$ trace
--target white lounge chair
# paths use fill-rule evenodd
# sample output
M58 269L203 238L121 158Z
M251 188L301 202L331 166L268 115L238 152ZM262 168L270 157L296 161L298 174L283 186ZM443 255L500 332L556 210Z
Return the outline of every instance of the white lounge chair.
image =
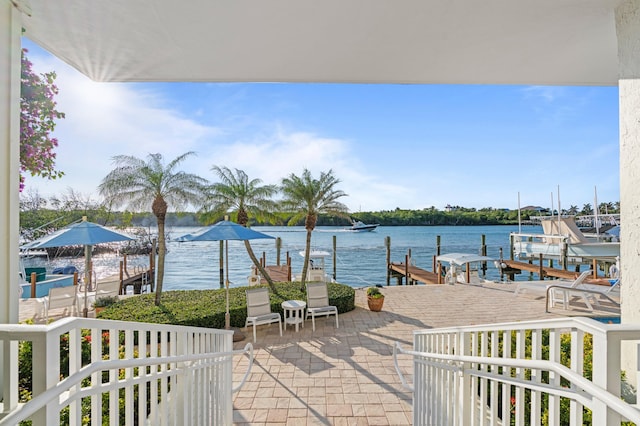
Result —
M49 311L52 309L59 309L64 308L66 313L68 309L70 315L76 315L77 311L76 309L77 291L76 286L67 286L63 287L50 288L48 297L45 297L44 310L45 321L49 320Z
M515 295L526 294L532 294L541 297L545 296L549 287L554 286L561 286L569 288L574 288L581 284L586 278L592 274L592 270L586 270L579 275L574 281L559 280L549 281L526 281L518 283L515 291Z
M620 280L616 279L610 286L591 284L581 284L578 289L567 288L565 289L558 289L554 288L550 291L556 293L555 297L556 299L555 303L552 299L551 307L556 303L562 303L565 310L568 308L569 298L571 295L582 297L590 311L594 308L590 305L592 304L599 306L599 298L604 298L615 304L619 305L619 301L621 296L620 291ZM618 298L618 301L614 300L612 297Z
M328 291L326 282L316 282L314 283L307 283L307 311L306 318L312 317L312 327L315 332L315 316L324 316L335 315L336 321L336 328L339 328L337 307L329 305Z
M279 326L280 336L282 336L282 321L280 313L275 313L271 311L271 306L269 296L269 290L266 288L259 288L246 290L247 308L247 316L245 324L246 329L249 325L253 325L253 332L254 344L256 341L256 325L262 325L269 324L277 322Z

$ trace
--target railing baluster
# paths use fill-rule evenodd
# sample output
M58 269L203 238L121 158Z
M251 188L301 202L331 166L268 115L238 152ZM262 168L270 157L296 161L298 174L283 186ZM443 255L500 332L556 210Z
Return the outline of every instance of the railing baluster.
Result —
M103 346L102 329L97 328L93 328L91 333L92 339L91 352L90 350L91 363L92 363L102 360ZM99 394L90 396L91 416L91 422L92 426L101 426L102 418L102 395L100 392ZM102 373L99 370L91 375L91 386L99 386L102 382Z
M541 424L540 421L542 408L541 397L541 393L535 390L531 390L530 407L531 407L530 424L535 425ZM543 335L541 329L531 330L531 359L542 359L542 347L543 343L542 341ZM531 369L531 381L538 384L542 383L541 370Z
M480 383L478 411L479 409L479 425L482 426L486 425L487 415L487 388L488 386L487 379L482 376L479 380ZM479 335L480 347L480 356L486 357L488 353L488 334L485 330ZM479 370L484 372L488 371L486 363L479 366Z
M506 383L502 383L502 413L503 425L511 425L511 386ZM511 358L511 348L512 346L511 331L506 330L501 332L502 338L502 358L508 359ZM510 377L511 369L503 366L502 369L502 375L506 378Z
M583 356L584 350L584 333L580 330L576 329L572 329L571 333L570 364L571 369L581 374L584 374ZM579 426L583 424L583 405L577 401L571 399L570 404L570 426Z
M561 357L560 333L555 329L551 329L549 332L549 361L553 362L560 363ZM549 395L548 405L549 415L549 424L553 425L560 424L560 397L556 395ZM549 384L555 387L560 387L560 377L555 372L549 371Z
M470 376L463 373L465 369L471 367L466 363L460 363L461 372L458 378L458 403L459 405L457 426L465 426L470 424L472 411L471 407L472 401L472 392ZM470 346L471 342L471 338L469 333L462 331L458 331L458 354L462 356L466 356L471 354L471 350Z
M112 389L109 393L109 423L111 426L115 426L119 425L119 397L117 389ZM119 345L115 344L109 344L109 360L115 360L119 359ZM111 369L109 372L109 382L112 383L116 382L119 378L117 369ZM110 327L109 334L119 341L119 330Z
M69 343L68 371L70 375L79 371L82 366L82 347L83 343L82 330L78 328L69 331L68 341ZM69 405L69 424L81 424L81 402L75 401ZM70 389L71 392L76 393L82 388L80 383ZM89 336L89 342L92 340Z
M125 389L125 424L128 426L133 425L134 409L134 387L128 385ZM134 355L134 348L133 331L131 330L124 331L125 347L125 359L132 359ZM125 379L130 379L134 377L134 367L125 369Z
M490 397L489 410L490 408L489 424L493 425L498 424L498 411L499 391L498 382L495 380L490 380ZM500 332L497 330L491 332L490 336L491 352L491 358L499 358L499 338ZM498 374L498 365L491 365L490 370L492 374Z
M167 425L169 421L168 417L169 415L169 405L168 380L165 374L168 370L166 363L161 363L160 368L161 375L160 382L161 408L160 416L162 425ZM160 357L165 359L168 355L168 340L166 331L160 331Z
M515 422L516 426L524 426L525 412L525 388L521 386L516 386L515 393ZM525 355L526 338L526 334L524 330L517 330L515 333L516 339L515 358L520 359L524 359ZM525 379L525 368L516 368L515 371L517 379L524 381Z
M478 408L479 403L478 396L478 378L475 374L471 379L471 402L470 406L471 412L471 425L473 426L478 424L478 419L479 415ZM478 332L472 332L471 335L471 356L479 356L479 345L480 345ZM479 363L472 363L469 367L473 370L479 370Z

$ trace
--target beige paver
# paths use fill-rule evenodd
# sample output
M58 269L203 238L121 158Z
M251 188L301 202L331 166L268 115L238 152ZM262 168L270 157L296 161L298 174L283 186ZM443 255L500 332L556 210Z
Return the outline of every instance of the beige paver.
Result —
M386 296L382 312L376 313L368 311L364 289L356 290L356 310L339 316L340 327L336 330L334 318L321 318L317 320L315 334L308 325L297 332L288 328L281 338L275 326L258 327L258 340L254 347L257 360L251 378L259 381L258 387L251 388L254 393L243 393L244 389L234 395L234 420L238 424L275 426L284 422L289 425L411 425L412 413L412 394L403 388L393 366L393 346L397 341L408 348L412 347L412 331L426 328L495 323L550 318L567 315L592 315L578 304L570 311L557 310L545 314L544 299L513 295L514 284L493 284L486 287L459 285L385 287L381 290ZM234 378L242 377L247 365L240 357L235 357ZM409 379L412 369L411 358L400 358L401 367ZM238 349L246 345L244 341L235 344ZM289 399L288 409L286 404L282 399ZM611 311L599 312L611 315Z

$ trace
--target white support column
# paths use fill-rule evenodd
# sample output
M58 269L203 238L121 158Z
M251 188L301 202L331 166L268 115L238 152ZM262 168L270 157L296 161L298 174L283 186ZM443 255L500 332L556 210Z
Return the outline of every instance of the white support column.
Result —
M19 202L19 138L21 43L21 22L20 13L12 4L11 0L0 0L0 323L18 323L18 290L17 286L18 274Z
M18 248L19 226L19 198L18 194L19 176L19 138L21 43L21 16L10 0L0 0L0 323L18 323ZM17 393L13 392L17 387L18 376L17 365L17 344L8 343L0 349L0 364L3 368L0 372L0 397L3 401L5 410L9 410L17 406Z
M627 323L640 323L640 213L640 170L638 166L640 159L640 0L626 0L615 11L618 46L620 138L620 190L621 212L621 232L622 322ZM623 369L627 371L627 377L633 384L636 376L636 344L625 344L623 350Z

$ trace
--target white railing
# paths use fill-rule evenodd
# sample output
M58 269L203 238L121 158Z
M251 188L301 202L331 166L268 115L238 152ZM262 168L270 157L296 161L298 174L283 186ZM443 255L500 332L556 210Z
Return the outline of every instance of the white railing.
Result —
M109 424L114 425L152 424L156 425L218 425L232 423L232 391L238 390L248 376L253 360L253 347L248 343L243 350L233 351L232 331L190 327L89 319L66 318L47 325L0 325L0 337L4 367L3 400L0 425L13 425L30 418L34 425L82 424L88 421L93 425ZM232 356L246 352L249 357L248 370L238 388L232 389ZM32 397L27 403L19 402L26 392L30 392ZM20 361L16 360L16 354L20 354Z
M560 259L567 256L567 251L569 236L565 235L531 234L525 233L510 233L512 255L522 260L531 259L538 259L541 254L546 259L551 258L556 259Z
M568 318L563 319L414 331L414 350L404 350L397 343L394 349L394 362L404 385L413 391L413 425L448 425L455 426L484 425L582 425L589 416L593 425L620 425L621 421L628 420L640 425L640 410L620 399L622 388L620 355L622 342L640 340L640 326L606 325L587 318ZM413 363L413 386L407 382L399 366L398 357L401 353L411 355Z

